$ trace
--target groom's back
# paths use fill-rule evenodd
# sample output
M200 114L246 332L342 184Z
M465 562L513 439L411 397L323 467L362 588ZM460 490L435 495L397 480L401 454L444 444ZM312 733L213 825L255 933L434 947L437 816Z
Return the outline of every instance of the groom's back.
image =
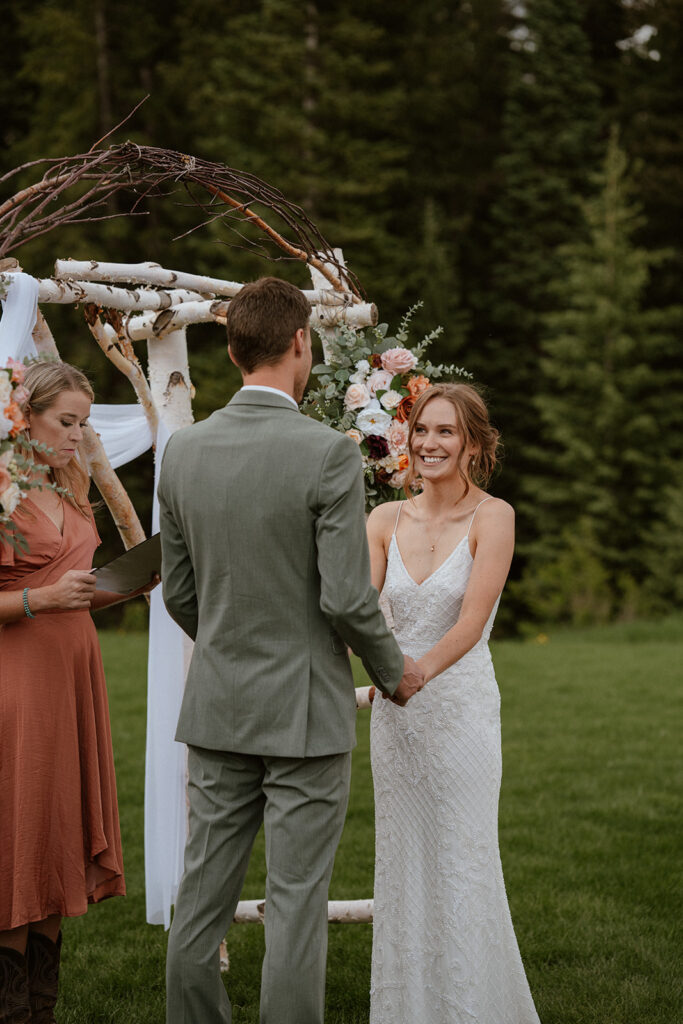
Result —
M173 435L164 462L165 496L189 552L198 604L198 631L176 738L199 746L281 756L310 756L349 750L354 742L355 698L345 647L323 614L317 558L316 531L321 484L328 461L333 465L338 451L348 460L350 442L325 426L300 415L283 397L241 391L230 404L203 422Z

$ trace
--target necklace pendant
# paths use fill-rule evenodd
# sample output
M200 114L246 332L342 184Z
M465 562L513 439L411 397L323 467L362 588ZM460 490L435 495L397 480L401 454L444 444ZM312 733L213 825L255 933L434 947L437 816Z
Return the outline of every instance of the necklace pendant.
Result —
M430 549L432 553L435 549L435 545L433 544Z

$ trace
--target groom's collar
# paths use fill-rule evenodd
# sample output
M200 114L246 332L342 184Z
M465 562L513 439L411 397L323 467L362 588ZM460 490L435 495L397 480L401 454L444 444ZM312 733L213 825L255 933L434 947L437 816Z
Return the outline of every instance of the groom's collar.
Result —
M294 411L299 411L298 406L294 398L282 390L262 385L245 385L233 397L229 404L241 404L256 405L285 408Z

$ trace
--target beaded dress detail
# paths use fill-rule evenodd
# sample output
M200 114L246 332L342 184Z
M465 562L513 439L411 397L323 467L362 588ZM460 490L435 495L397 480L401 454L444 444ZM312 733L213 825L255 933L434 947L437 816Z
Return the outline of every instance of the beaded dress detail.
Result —
M370 1024L539 1024L510 917L498 846L498 804L501 774L500 699L488 645L498 601L477 644L454 665L436 677L403 708L378 697L372 705L371 746L375 797L376 851ZM420 585L411 578L403 563L394 530L380 603L403 651L417 659L433 647L458 620L472 565L468 532L443 564Z

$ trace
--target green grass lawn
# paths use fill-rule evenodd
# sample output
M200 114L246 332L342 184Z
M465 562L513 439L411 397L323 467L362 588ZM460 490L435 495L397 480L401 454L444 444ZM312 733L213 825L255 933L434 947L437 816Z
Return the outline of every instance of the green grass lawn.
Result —
M503 702L504 774L500 816L502 856L514 924L542 1024L675 1024L682 1019L677 937L681 917L680 877L676 877L680 781L677 777L681 715L682 618L664 622L555 633L526 642L500 641L492 646ZM85 917L65 922L60 1024L162 1024L164 1017L164 963L166 936L162 928L145 925L143 846L146 636L103 632L101 638L109 688L128 894L92 908ZM370 897L373 877L373 807L369 755L369 712L359 712L350 807L331 886L331 898ZM371 925L330 925L326 1024L357 1024L368 1021ZM258 994L264 930L258 925L233 926L228 938L231 966L228 982L236 1024L258 1022ZM256 898L264 894L263 847L258 839L243 897Z

